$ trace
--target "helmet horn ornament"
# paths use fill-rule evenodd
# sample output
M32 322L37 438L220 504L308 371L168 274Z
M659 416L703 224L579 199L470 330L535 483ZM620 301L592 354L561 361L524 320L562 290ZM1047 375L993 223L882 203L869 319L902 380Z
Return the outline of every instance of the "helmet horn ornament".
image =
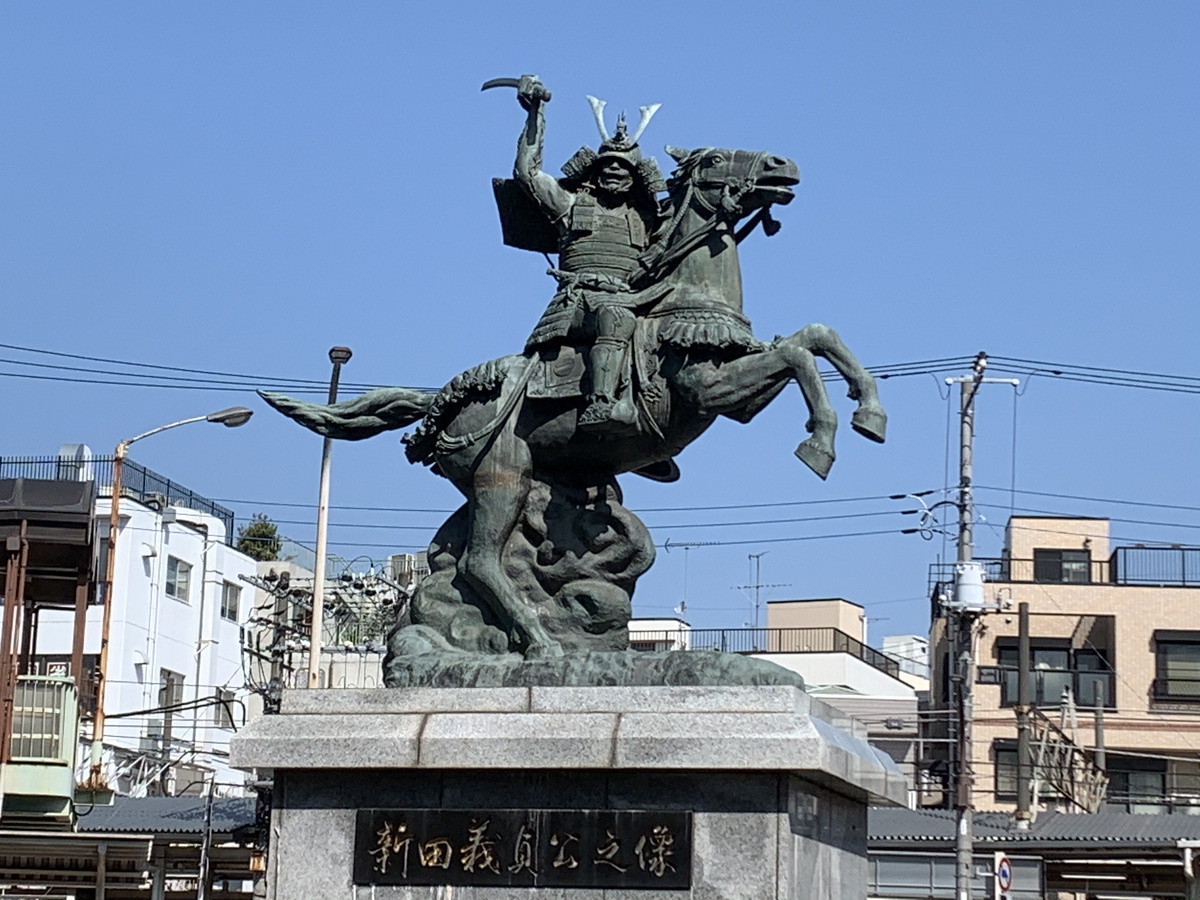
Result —
M655 114L661 106L661 103L655 103L651 105L639 107L641 116L639 124L635 132L630 139L631 143L636 144L642 134Z
M598 99L588 94L587 99L592 109L595 119L602 141L608 141L610 136L607 132L604 121L603 112L606 102Z

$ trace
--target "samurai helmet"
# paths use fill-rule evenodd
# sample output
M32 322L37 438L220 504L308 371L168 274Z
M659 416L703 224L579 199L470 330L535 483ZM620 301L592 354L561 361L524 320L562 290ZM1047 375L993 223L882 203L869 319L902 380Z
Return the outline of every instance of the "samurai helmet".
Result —
M598 152L588 147L581 147L562 167L565 184L573 189L584 183L591 177L597 165L607 159L620 159L634 170L639 188L648 203L655 204L655 194L667 189L654 157L643 157L637 142L648 124L661 105L657 103L640 108L641 118L638 128L632 135L628 135L624 112L618 118L614 133L610 136L604 123L603 110L606 102L590 96L588 100L591 106L602 141Z
M610 135L606 129L603 113L605 102L589 95L587 98L591 106L602 141L597 154L597 160L620 159L636 169L643 160L637 142L652 118L661 105L657 103L640 108L641 117L638 127L632 135L628 135L625 113L621 113L617 120L614 133Z

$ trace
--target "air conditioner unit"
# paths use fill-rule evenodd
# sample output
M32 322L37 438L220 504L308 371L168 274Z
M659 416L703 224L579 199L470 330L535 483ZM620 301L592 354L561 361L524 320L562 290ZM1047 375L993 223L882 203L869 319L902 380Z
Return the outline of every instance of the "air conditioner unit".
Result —
M75 758L77 743L77 693L73 678L68 677L24 675L19 677L14 688L10 762L2 768L2 818L6 824L15 820L70 828L75 787Z

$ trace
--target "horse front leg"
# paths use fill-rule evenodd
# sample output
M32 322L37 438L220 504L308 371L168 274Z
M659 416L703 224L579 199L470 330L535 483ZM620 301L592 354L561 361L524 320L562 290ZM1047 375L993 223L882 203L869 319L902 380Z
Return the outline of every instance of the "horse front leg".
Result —
M748 422L777 396L791 379L797 381L809 413L805 428L812 435L800 443L794 452L797 457L822 479L826 478L835 459L834 442L838 419L830 403L812 354L800 342L784 338L764 350L717 366L706 364L688 367L679 376L680 387L686 390L703 413L723 415L743 423Z
M514 633L523 645L526 659L563 656L562 646L546 630L535 609L526 601L504 569L503 552L523 512L531 488L532 460L528 445L514 434L511 416L475 464L470 479L469 504L470 528L465 549L458 563L459 574L480 594L510 633ZM477 452L477 445L460 452L466 454Z
M827 359L848 383L848 397L859 402L850 424L855 431L871 440L881 443L885 441L887 417L878 397L875 379L858 361L833 329L819 324L809 324L788 339L798 341L815 355Z

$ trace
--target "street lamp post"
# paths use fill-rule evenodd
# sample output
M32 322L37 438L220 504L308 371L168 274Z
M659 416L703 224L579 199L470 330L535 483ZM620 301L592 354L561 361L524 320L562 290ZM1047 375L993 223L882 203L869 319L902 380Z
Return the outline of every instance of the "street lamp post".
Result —
M172 428L203 421L219 423L229 427L237 427L246 423L254 413L246 407L232 407L205 415L188 418L152 429L116 445L113 458L107 552L104 585L104 597L99 664L99 676L96 691L96 709L94 714L89 777L84 787L91 789L102 789L106 787L101 774L102 748L105 724L104 706L106 689L109 640L113 602L113 588L123 465L129 446L142 439Z
M313 690L319 686L323 622L324 590L329 486L332 439L325 436L323 443L317 514L315 559L309 644L308 687ZM332 369L328 398L330 405L337 401L340 368L353 356L349 347L335 346L328 351Z

